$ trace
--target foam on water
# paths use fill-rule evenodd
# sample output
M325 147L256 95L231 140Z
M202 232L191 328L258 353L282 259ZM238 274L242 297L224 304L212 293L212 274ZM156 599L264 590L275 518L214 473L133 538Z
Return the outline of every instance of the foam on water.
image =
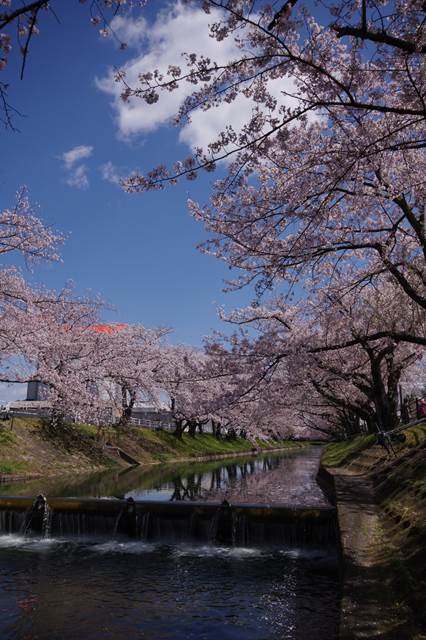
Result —
M0 548L4 548L19 547L29 542L27 537L26 539L23 535L7 534L0 536Z
M54 547L65 544L67 541L62 539L52 538L31 538L16 534L6 534L4 535L0 535L0 549L5 549L10 548L21 549L25 551L33 551L40 552L47 551Z
M179 544L172 547L172 552L175 557L203 557L239 559L243 559L262 557L266 558L283 556L295 560L301 559L315 561L330 558L330 552L319 549L308 549L301 547L276 548L276 546L258 547L230 547L210 545L199 545Z
M0 549L15 549L32 552L44 552L55 551L58 547L66 545L73 548L81 550L85 549L98 554L106 555L110 554L141 555L154 553L161 549L176 558L184 557L203 558L226 558L238 560L260 557L284 556L295 560L302 559L320 561L328 557L327 553L320 549L308 549L293 547L284 548L234 547L230 546L202 545L183 543L173 545L156 542L117 540L101 540L89 537L77 539L70 537L59 538L27 537L17 534L5 534L0 536Z
M173 551L173 555L177 557L184 557L188 556L197 557L226 557L238 559L244 559L248 557L258 557L265 554L261 549L256 548L236 547L225 547L210 545L177 545Z
M289 547L285 548L277 549L276 553L281 556L288 557L294 559L300 559L316 561L317 560L323 560L329 558L334 555L331 551L327 550L311 548L311 549L300 547Z
M222 557L227 558L244 559L250 557L259 557L266 554L260 549L237 547L220 547L212 545L192 545L188 544L168 545L138 541L132 542L112 540L107 542L91 545L90 550L96 553L105 554L134 554L139 555L153 553L161 549L164 553L165 549L173 557L197 557L201 558L206 557L218 558Z
M157 549L159 545L156 545L140 541L136 542L123 542L115 540L113 540L106 542L92 545L91 550L97 553L104 554L142 554L151 553Z

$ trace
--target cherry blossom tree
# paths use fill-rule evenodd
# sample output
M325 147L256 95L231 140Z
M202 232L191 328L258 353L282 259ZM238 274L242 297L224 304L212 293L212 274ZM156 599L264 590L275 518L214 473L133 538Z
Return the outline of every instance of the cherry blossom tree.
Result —
M426 319L423 311L391 281L387 287L370 287L333 300L326 289L322 295L292 306L283 298L232 313L228 319L239 327L239 332L211 343L208 348L210 355L217 358L223 371L240 380L234 394L233 408L244 415L239 420L249 420L248 429L260 426L263 431L272 428L276 431L301 433L307 430L348 435L359 432L362 425L371 432L388 430L398 424L398 387L403 379L409 385L424 378L420 359L425 349L416 343L416 335L425 337ZM407 342L405 334L413 334L415 340Z
M203 425L208 422L208 404L210 399L209 388L209 379L206 375L206 358L200 350L182 345L165 347L161 362L156 374L158 383L169 398L170 408L175 424L174 434L180 439L187 428L191 435L195 435L197 427L201 430Z
M48 318L61 312L63 320L66 308L71 318L81 304L72 299L70 289L66 288L58 293L41 288L30 286L16 267L5 267L0 265L0 338L1 378L3 382L27 382L34 374L34 358L44 344L51 346L55 343L57 330L47 334ZM21 189L17 194L15 208L0 211L0 254L21 254L29 267L36 260L60 260L56 248L63 240L63 236L45 225L38 217L30 205L26 189ZM84 305L84 315L89 314L89 304Z
M177 112L177 124L184 124L196 113L219 108L242 98L252 103L251 117L238 128L226 125L211 143L169 169L161 165L145 175L134 174L123 184L129 192L158 188L185 176L192 181L200 170L220 171L208 206L190 201L191 213L205 225L210 235L204 249L239 271L230 288L254 283L259 295L273 289L286 295L233 314L230 319L241 328L233 337L210 341L204 353L188 347L157 349L162 333L134 328L103 335L92 331L98 317L90 301L81 301L69 316L61 307L31 306L27 332L35 334L28 360L38 367L62 406L82 406L84 415L99 414L101 407L90 388L101 380L115 381L120 387L123 423L128 419L137 393L155 394L163 388L170 397L178 436L187 427L193 434L207 417L228 428L243 428L253 435L269 429L283 433L290 425L300 433L313 428L327 433L332 429L352 434L365 424L369 430L390 428L397 423L397 386L404 377L409 385L426 341L424 326L426 270L425 201L425 99L426 93L424 8L422 0L339 2L319 8L299 0L288 0L277 10L260 0L187 0L211 15L210 38L233 41L235 57L224 63L188 52L181 61L171 60L167 72L154 69L140 78L140 86L129 86L124 72L116 73L126 101L144 100L150 105L185 82L194 88ZM23 3L17 10L8 7L0 16L0 31L16 29L28 44L47 2ZM30 316L41 317L49 315L52 351L37 342L40 335ZM4 61L10 51L10 36L2 34L0 41ZM108 30L102 13L91 16L102 32ZM6 337L5 354L13 352L13 330ZM21 302L13 307L10 322L24 312ZM105 2L106 8L119 9L123 2ZM29 51L24 43L22 72ZM104 5L99 1L90 3L99 12ZM3 91L3 105L7 118L7 102ZM16 340L25 348L18 331Z
M102 354L102 361L98 367L97 378L97 386L103 390L108 399L119 412L119 426L125 426L129 423L136 401L148 400L159 405L162 391L158 382L158 373L162 366L165 350L162 339L169 333L168 329L161 328L149 329L141 325L99 325L94 326L98 352Z
M316 332L319 345L310 348L311 355L317 367L327 374L349 380L355 392L356 406L346 406L350 410L345 422L364 420L370 431L377 427L382 431L398 425L398 386L408 370L418 370L416 366L423 353L426 335L426 316L423 309L417 305L391 281L380 283L380 287L365 287L361 292L353 291L344 297L331 298L326 291L320 296L314 312L315 323L320 323L323 332ZM316 388L320 376L312 383ZM328 390L333 385L327 381ZM346 398L350 398L351 394L347 393ZM344 408L344 402L339 405Z
M25 259L27 266L31 266L36 260L59 260L59 255L57 251L58 244L62 243L63 235L46 226L36 215L29 202L26 189L21 189L17 194L15 207L11 209L6 208L0 211L0 255L14 253L19 255ZM1 326L10 339L9 323L15 323L15 331L18 331L22 314L29 313L38 303L42 304L49 299L50 294L45 291L31 288L16 267L7 267L0 265L0 302ZM6 346L1 352L7 353Z
M105 306L101 299L76 297L71 285L57 292L38 286L30 286L15 267L0 267L0 378L2 382L26 383L34 379L43 383L53 417L58 423L64 418L83 420L99 424L112 420L112 407L120 416L120 424L128 424L135 399L157 397L160 392L155 377L161 355L161 340L169 331L164 329L148 329L140 325L103 325L99 323L99 314ZM63 240L63 236L46 227L31 209L26 191L22 190L18 193L15 208L0 211L0 253L20 252L29 266L35 260L58 260L57 245Z
M1 323L1 350L4 366L2 381L23 383L35 379L43 383L46 390L46 399L51 403L53 417L72 417L79 413L94 415L99 409L96 397L91 386L97 361L90 329L97 317L100 301L77 299L71 289L67 288L58 293L46 290L26 287L24 281L14 274L18 281L19 304L6 304Z
M275 15L268 3L241 0L206 0L201 6L211 15L210 36L218 40L233 39L241 54L224 65L189 53L180 67L172 61L167 74L156 70L142 76L140 87L127 87L125 74L118 74L117 80L124 83L123 99L156 102L163 92L174 91L183 82L193 83L194 90L177 113L177 122L183 124L197 111L215 109L242 96L252 101L252 117L237 130L228 125L206 149L196 149L194 155L169 170L162 165L146 175L133 175L124 183L129 192L161 187L183 175L192 180L202 168L211 172L220 160L230 160L226 176L215 183L210 207L189 203L194 216L204 223L213 236L203 248L243 272L234 286L256 281L260 292L284 281L290 288L310 275L319 287L345 279L348 290L389 274L418 305L426 308L425 287L426 238L424 229L425 115L425 53L424 4L419 0L412 2L339 2L312 12L311 3L288 1Z
M10 352L14 358L13 367L9 366L9 381L22 382L37 379L43 383L47 401L50 405L52 418L59 425L64 418L101 425L112 424L118 417L118 426L128 425L135 401L148 398L157 402L161 391L155 378L162 352L160 341L167 332L163 329L147 329L142 326L103 324L98 323L99 304L92 300L76 300L72 293L67 296L63 295L53 303L52 297L42 305L38 304L35 313L25 315L21 320L19 339L15 336ZM10 380L11 370L15 378Z
M193 155L169 169L161 165L145 175L134 174L123 184L130 192L159 188L184 176L193 180L200 170L213 171L219 163L226 175L215 182L209 207L190 201L190 209L212 235L203 248L238 270L238 277L228 284L232 288L255 283L259 294L277 287L301 298L300 305L291 306L289 299L243 312L243 317L233 314L232 320L242 325L259 323L260 337L251 341L249 332L236 336L226 350L211 346L228 372L238 361L240 389L230 404L241 412L243 397L254 421L254 406L274 406L273 400L301 426L309 414L323 425L335 424L347 431L359 429L361 419L370 430L394 427L397 419L397 386L405 372L414 367L425 341L426 238L424 225L425 121L426 83L424 57L426 50L423 2L339 2L319 10L297 0L287 1L276 14L267 3L241 0L206 0L201 7L211 15L210 36L218 41L232 39L240 53L224 64L189 52L180 65L172 60L168 71L153 70L141 77L140 87L129 86L124 72L117 74L126 102L141 99L152 104L187 81L195 88L177 112L177 124L185 124L193 114L222 107L243 97L252 101L252 117L237 130L227 125L206 149L195 149Z
M26 188L21 188L16 195L16 202L13 208L6 208L0 211L0 255L12 252L18 252L26 258L27 263L36 260L60 260L56 248L64 241L64 236L48 227L38 218L30 204Z
M29 286L17 268L0 266L0 356L8 372L10 368L9 358L19 356L19 345L24 335L33 335L34 328L28 327L27 321L37 307L58 298L56 294L52 298L52 293ZM17 194L14 208L0 210L0 254L16 253L22 255L29 266L36 260L59 260L56 246L64 240L62 235L45 226L35 214L29 203L26 189L21 189ZM10 377L9 373L2 376L4 380Z

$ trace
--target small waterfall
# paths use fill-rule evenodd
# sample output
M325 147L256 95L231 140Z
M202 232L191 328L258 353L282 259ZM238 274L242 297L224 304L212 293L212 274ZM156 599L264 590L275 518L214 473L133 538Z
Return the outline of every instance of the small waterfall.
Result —
M141 522L140 535L143 540L148 540L149 538L150 532L151 518L151 514L149 511L145 511L142 516Z
M305 509L290 509L282 512L278 509L260 505L251 509L235 506L232 515L232 543L236 546L243 546L276 545L313 547L320 546L334 546L338 539L337 522L335 512L331 510Z
M190 503L153 503L142 503L138 503L135 508L143 510L140 514L138 530L138 536L144 540L160 540L172 542L192 541L215 542L215 531L214 517L218 510L217 505L207 505L194 502Z
M42 522L42 537L46 538L50 538L52 518L52 513L53 513L48 504L46 500L44 511Z
M228 501L224 500L214 514L211 520L209 535L209 540L214 543L225 544L231 544L233 540L233 515L232 508Z
M20 533L25 534L29 532L43 534L44 528L45 516L47 509L47 501L45 495L39 494L34 501L31 507L26 511L24 520L21 526Z
M119 526L122 518L125 513L125 509L122 509L119 513L116 519L114 526L113 537L115 538L118 532Z
M138 519L135 502L133 498L129 497L126 501L125 505L118 515L114 527L113 535L115 538L117 534L123 534L133 538L137 537L138 527Z
M136 501L132 498L123 500L62 498L50 498L48 503L44 496L40 495L33 501L29 498L0 498L0 531L4 533L19 533L27 535L74 537L99 537L111 539L118 536L152 541L161 540L167 542L194 541L221 545L250 546L276 545L287 546L334 546L338 538L336 515L334 507L294 507L247 504L230 505L226 500L221 503Z
M80 538L85 537L106 537L113 538L115 534L120 528L120 522L117 522L121 514L120 511L115 510L110 513L98 513L93 510L89 511L73 509L69 511L62 509L53 508L51 531L52 535L67 536Z
M9 510L0 510L0 532L7 534L22 532L25 524L25 523L28 510L19 511Z
M214 514L210 522L209 529L208 537L208 541L213 544L215 543L217 539L217 535L219 524L219 508Z
M247 524L247 519L245 515L234 510L232 513L232 546L241 546L245 547L248 545Z
M175 511L168 513L153 513L151 516L151 523L149 539L154 540L162 540L172 542L186 541L191 539L190 532L190 518L184 513L180 513Z

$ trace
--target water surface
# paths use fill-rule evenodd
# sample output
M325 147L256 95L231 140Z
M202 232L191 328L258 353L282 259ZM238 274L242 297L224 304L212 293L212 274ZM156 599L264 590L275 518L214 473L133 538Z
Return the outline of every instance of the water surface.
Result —
M0 541L0 637L4 640L78 640L110 639L181 640L186 638L201 640L309 640L336 640L340 598L336 559L316 551L308 553L296 548L271 551L259 549L185 545L166 546L137 542L110 541L89 544L50 540L27 540L14 536L1 536Z
M18 534L0 535L0 640L96 640L104 639L185 640L337 640L340 599L337 554L331 549L302 548L297 542L290 547L281 543L273 548L264 545L236 547L193 543L133 540L111 531L107 539L57 538ZM42 479L0 487L2 495L35 495L41 491L49 496L99 497L175 501L228 499L231 503L253 502L316 506L327 503L315 480L320 454L318 447L276 455L229 459L206 463L160 465L73 479Z
M230 502L237 503L241 502L320 506L326 502L322 492L315 480L321 453L319 446L279 453L203 462L152 465L71 478L41 478L29 481L0 485L0 495L36 495L40 492L50 497L89 497L132 498L143 500L181 501L186 500L220 501L226 498Z

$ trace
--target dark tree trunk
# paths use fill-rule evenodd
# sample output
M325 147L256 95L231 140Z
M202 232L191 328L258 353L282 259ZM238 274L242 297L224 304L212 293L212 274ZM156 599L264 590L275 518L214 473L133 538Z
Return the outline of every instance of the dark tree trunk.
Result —
M195 437L196 433L197 425L197 421L195 420L189 420L188 423L188 430L189 434L191 437Z
M397 412L398 402L398 387L401 371L399 367L395 367L394 362L394 349L389 347L377 354L369 352L373 385L373 401L375 409L377 424L380 431L388 431L398 426L399 421ZM381 364L386 358L387 374L387 385L383 377L383 373Z
M354 425L354 418L355 416L359 426L359 419L369 420L372 414L372 410L371 406L372 396L371 386L363 382L362 384L354 383L360 391L367 396L368 401L364 402L351 403L333 394L329 387L323 388L315 379L311 378L310 381L316 390L331 406L336 408L338 412L338 419L336 427L341 434L341 437L346 438L351 436ZM317 426L310 427L321 432L321 429Z
M181 439L185 428L185 420L183 419L176 419L175 417L175 430L172 434L179 439Z
M132 412L136 399L136 390L130 390L123 385L121 389L122 393L122 414L119 421L118 426L128 426L131 418Z

